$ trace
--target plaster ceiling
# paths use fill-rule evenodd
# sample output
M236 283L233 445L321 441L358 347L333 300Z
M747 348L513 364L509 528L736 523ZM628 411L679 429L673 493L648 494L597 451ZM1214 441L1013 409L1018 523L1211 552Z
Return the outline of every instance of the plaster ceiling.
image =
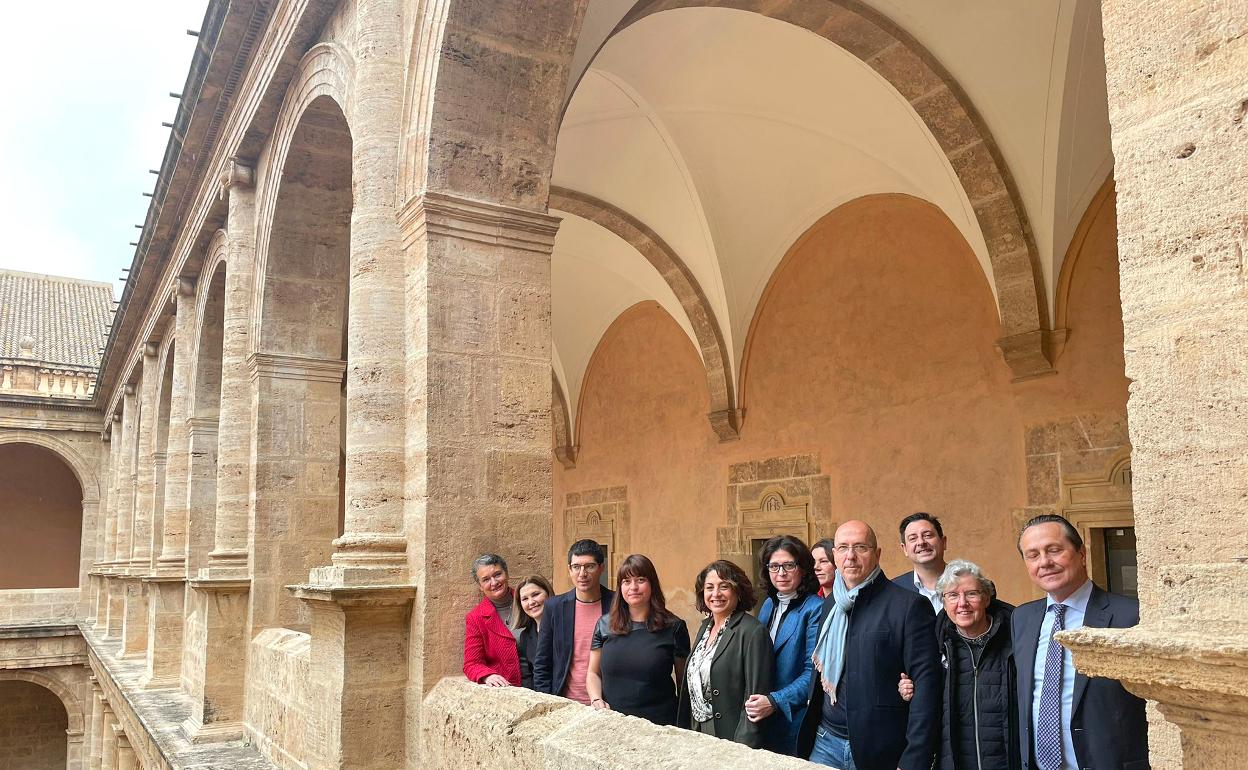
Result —
M661 13L639 21L611 39L583 77L569 105L558 141L553 183L594 196L624 210L650 227L679 254L701 287L720 324L735 374L757 302L778 261L801 233L835 206L866 194L889 192L910 194L938 205L965 236L992 282L984 243L967 198L943 152L908 103L880 76L849 53L798 27L745 12L721 9L688 9ZM694 339L686 317L671 292L637 295L658 274L636 251L601 228L569 218L557 237L553 261L555 341L574 413L584 370L601 334L622 309L642 299L658 299Z

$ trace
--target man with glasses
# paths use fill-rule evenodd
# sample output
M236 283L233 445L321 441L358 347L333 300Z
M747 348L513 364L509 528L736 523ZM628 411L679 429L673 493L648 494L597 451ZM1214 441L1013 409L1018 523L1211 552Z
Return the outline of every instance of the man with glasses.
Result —
M879 568L880 551L874 530L862 521L848 521L836 530L833 548L836 571L831 594L825 599L814 653L815 671L809 706L798 738L798 754L816 763L848 770L930 770L938 745L941 720L941 677L932 606L926 599L891 582ZM914 683L914 698L907 704L897 690L904 672Z
M935 613L939 614L943 607L942 599L935 586L946 567L945 552L948 544L940 522L936 516L925 512L917 512L906 517L899 524L902 552L914 566L913 570L894 578L893 582L905 589L921 594L931 603Z
M568 553L569 573L574 589L547 600L540 629L536 656L532 664L534 690L562 696L589 706L590 701L585 682L588 669L593 630L599 619L610 611L614 592L602 586L600 581L605 555L601 546L593 540L583 538L572 545Z

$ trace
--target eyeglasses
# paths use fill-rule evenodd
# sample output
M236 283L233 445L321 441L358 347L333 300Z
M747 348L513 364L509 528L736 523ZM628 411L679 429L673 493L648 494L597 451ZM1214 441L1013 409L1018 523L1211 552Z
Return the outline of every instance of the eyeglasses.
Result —
M847 554L852 550L857 555L862 556L867 554L874 550L872 546L862 543L853 545L843 544L834 546L835 553L843 556Z
M600 567L600 565L596 563L591 563L587 564L570 564L569 569L573 572L580 573L587 572L591 572Z
M947 602L957 602L960 598L964 598L968 602L975 603L980 601L986 597L986 592L979 590L970 590L963 592L947 592L942 594L943 600Z
M786 574L797 569L798 565L794 562L790 561L791 562L775 563L770 563L767 565L767 569L771 574L784 573Z

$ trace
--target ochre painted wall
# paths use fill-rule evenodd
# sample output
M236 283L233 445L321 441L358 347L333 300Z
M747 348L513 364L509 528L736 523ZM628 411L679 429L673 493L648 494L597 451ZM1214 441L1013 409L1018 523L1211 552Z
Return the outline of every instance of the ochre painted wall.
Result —
M972 252L953 225L935 207L904 195L860 198L829 213L799 240L777 270L754 323L742 401L747 411L740 441L719 443L709 425L705 375L696 351L678 326L656 303L641 303L620 316L602 340L587 373L579 415L580 454L575 469L555 469L555 564L564 564L563 501L566 493L622 485L629 487L632 549L652 556L676 610L691 618L692 579L716 553L715 529L725 525L729 464L795 454L818 454L832 484L832 519L865 518L880 534L885 572L893 576L909 568L897 545L896 522L911 511L927 510L940 515L950 538L950 556L974 559L997 582L1002 598L1016 602L1033 598L1032 589L1015 550L1013 510L1027 505L1024 426L1040 420L1104 409L1125 410L1127 382L1123 374L1113 207L1107 204L1090 229L1071 286L1068 320L1072 333L1055 376L1015 385L994 344L1001 334L991 290ZM557 588L568 587L567 572L556 569Z
M78 586L81 532L82 495L81 486L71 469L53 451L30 444L13 443L0 445L0 486L5 492L0 498L0 589L29 588L64 588Z
M0 770L50 770L66 767L66 733L68 719L64 706L54 693L35 684L23 681L0 681Z

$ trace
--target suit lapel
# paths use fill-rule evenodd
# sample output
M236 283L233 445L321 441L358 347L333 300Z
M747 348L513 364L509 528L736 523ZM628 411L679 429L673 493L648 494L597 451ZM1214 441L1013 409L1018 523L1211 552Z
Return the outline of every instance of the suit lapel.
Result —
M718 658L730 644L735 634L736 628L741 619L743 612L737 612L726 622L720 638L713 655L712 662L718 659Z
M1033 671L1037 652L1038 641L1045 605L1043 601L1017 610L1024 611L1020 630L1022 638L1018 642L1018 652L1016 658L1018 677L1018 684L1023 696L1021 702L1027 704L1029 714L1033 697L1034 683Z
M1085 614L1084 621L1084 627L1103 628L1108 628L1113 620L1108 595L1094 583ZM1077 712L1088 685L1088 677L1076 669L1074 685L1072 708L1072 714Z
M788 614L782 618L780 627L777 631L773 644L773 648L778 651L789 641L794 637L796 632L801 626L800 620L802 604L790 605ZM770 628L770 622L765 622L765 627ZM806 596L800 601L804 604ZM793 601L798 603L796 596Z

